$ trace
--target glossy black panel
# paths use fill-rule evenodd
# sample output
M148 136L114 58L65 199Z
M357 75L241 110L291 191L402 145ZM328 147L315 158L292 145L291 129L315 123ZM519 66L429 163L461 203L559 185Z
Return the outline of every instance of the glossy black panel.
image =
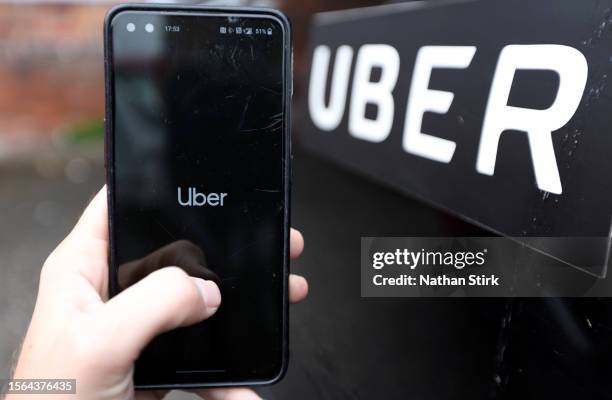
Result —
M135 378L137 385L193 384L271 380L282 370L285 327L284 281L286 262L287 202L286 138L285 27L275 16L263 15L126 10L116 14L110 23L110 40L112 127L109 141L112 201L112 233L113 287L121 291L160 267L177 265L193 276L216 280L221 288L223 303L217 314L205 322L162 335L147 348L136 365Z

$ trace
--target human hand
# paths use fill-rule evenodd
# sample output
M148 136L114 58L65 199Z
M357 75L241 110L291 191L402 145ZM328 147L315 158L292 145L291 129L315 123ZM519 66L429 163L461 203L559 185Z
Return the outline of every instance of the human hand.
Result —
M72 231L49 256L42 269L36 305L14 374L15 379L77 379L77 395L51 395L53 399L134 399L132 376L134 363L145 346L158 334L179 327L193 324L213 315L222 302L218 286L214 282L192 277L179 268L171 266L157 270L111 299L108 299L108 234L106 188L104 187L91 202ZM207 389L195 392L208 400L259 399L250 389ZM304 277L291 275L289 281L289 299L293 304L301 301L307 296L308 286ZM291 229L290 251L292 259L298 257L303 249L303 238L299 232ZM165 392L137 392L137 398L162 398Z

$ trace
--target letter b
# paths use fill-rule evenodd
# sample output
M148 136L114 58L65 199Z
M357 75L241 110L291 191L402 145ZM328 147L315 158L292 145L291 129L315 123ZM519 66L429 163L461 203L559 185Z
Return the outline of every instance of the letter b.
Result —
M202 206L206 204L206 195L202 193L197 192L197 188L191 188L192 193L193 205L196 206Z
M394 47L383 44L371 44L362 46L359 51L356 63L349 114L348 129L351 135L360 139L376 143L384 141L390 133L392 126L394 114L394 100L392 94L398 78L400 63L399 53ZM366 104L372 104L377 106L377 115L375 119L366 118ZM374 67L380 68L381 74L380 79L376 82L371 82L370 77Z

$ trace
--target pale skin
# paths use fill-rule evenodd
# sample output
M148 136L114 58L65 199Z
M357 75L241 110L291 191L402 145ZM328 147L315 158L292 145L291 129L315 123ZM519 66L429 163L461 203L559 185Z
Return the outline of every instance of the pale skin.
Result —
M36 395L37 399L51 398L55 400L66 398L94 400L127 399L161 399L166 392L134 392L132 377L134 363L143 348L158 334L178 327L190 325L208 318L213 315L222 303L218 287L214 282L188 276L182 269L172 265L156 271L111 299L108 299L108 235L106 189L104 187L91 202L72 231L49 256L41 271L40 284L35 308L14 374L15 379L69 378L77 381L77 395ZM193 392L207 400L241 400L260 399L254 391L244 388L198 390ZM303 277L292 274L289 279L289 301L297 304L307 296L308 283ZM292 258L299 257L305 242L299 231L291 229L290 252ZM20 399L21 395L9 395L6 399Z

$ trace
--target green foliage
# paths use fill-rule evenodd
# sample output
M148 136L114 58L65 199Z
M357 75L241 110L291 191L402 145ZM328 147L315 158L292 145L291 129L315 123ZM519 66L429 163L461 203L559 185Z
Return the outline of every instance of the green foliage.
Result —
M104 138L104 118L97 118L82 121L74 124L68 127L65 133L68 142L74 144L78 144L96 142L102 141Z

